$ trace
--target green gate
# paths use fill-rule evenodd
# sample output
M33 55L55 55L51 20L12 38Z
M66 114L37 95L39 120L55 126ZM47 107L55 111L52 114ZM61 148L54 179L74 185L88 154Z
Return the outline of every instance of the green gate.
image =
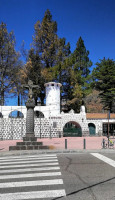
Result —
M95 125L92 123L90 123L88 124L89 130L90 135L94 136L96 134L95 129Z
M67 123L66 123L63 129L63 136L66 137L82 137L82 131L80 125L76 122L69 122Z

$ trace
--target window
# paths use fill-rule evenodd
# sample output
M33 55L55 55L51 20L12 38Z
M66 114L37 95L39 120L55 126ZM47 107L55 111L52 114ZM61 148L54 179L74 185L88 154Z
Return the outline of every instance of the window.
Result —
M109 123L109 135L113 135L113 134L115 130L115 123ZM106 136L108 135L108 123L104 123L103 126L103 135Z

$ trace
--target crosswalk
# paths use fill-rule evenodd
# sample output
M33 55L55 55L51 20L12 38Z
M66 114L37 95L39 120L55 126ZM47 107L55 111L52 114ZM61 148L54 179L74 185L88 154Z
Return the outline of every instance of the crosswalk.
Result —
M58 159L56 154L44 154L42 155L30 155L3 157L0 158L0 200L21 200L28 199L26 200L35 199L51 199L59 197L63 197L67 195L64 188L62 176L59 165Z

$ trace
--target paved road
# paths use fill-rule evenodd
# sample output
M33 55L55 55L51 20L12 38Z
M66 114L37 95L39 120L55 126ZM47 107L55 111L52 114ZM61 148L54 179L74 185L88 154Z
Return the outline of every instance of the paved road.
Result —
M64 181L64 188L65 186L67 200L115 200L115 154L113 153L104 154L96 153L90 154L92 153L82 153L80 154L71 154L65 155L65 154L58 156L62 174L63 175L62 177ZM64 198L60 198L60 200L64 200Z
M50 154L32 155L12 156L8 156L0 157L0 200L18 200L24 199L33 200L37 199L46 200L94 200L115 200L115 157L114 153L103 154L97 153L79 153L75 154Z

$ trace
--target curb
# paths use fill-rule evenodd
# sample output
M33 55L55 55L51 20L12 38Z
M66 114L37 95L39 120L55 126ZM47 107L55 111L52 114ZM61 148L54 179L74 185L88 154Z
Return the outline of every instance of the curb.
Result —
M5 156L12 156L16 155L20 156L25 155L29 155L44 154L55 154L53 153L60 154L66 154L70 153L68 154L83 153L115 153L115 149L91 149L93 150L89 149L76 149L78 150L70 149L71 150L66 149L64 150L32 150L12 151L0 152L0 157Z

